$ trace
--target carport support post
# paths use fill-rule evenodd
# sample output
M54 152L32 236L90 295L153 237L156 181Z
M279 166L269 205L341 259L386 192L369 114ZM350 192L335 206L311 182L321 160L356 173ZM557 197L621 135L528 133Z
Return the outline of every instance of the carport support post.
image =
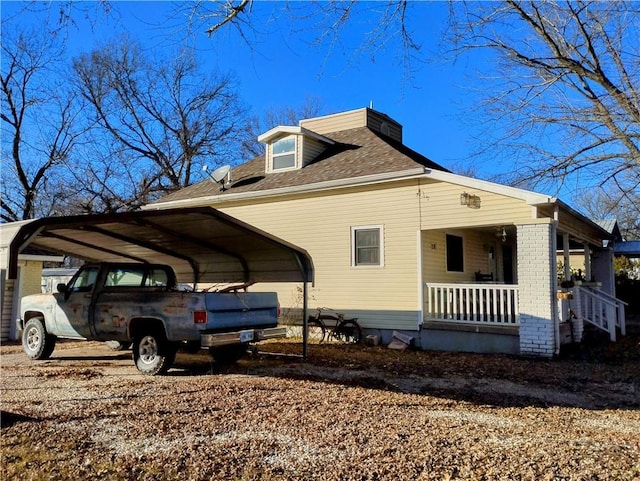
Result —
M303 284L303 324L302 322L303 328L303 359L306 360L307 358L308 339L308 335L307 316L306 316L308 305L308 294L307 283L306 280Z

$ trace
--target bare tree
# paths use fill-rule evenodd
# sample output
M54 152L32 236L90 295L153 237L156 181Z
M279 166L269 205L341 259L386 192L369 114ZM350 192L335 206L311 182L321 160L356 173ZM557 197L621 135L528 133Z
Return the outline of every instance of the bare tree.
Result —
M57 177L65 168L65 164L81 133L75 126L79 108L74 97L57 78L54 72L59 54L56 44L48 36L33 32L11 35L4 29L2 45L2 75L1 79L2 101L2 155L3 161L1 211L0 215L3 221L12 221L32 218L38 215L47 215L53 211L55 199L47 192L56 181Z
M621 2L523 2L509 0L499 3L472 3L458 19L455 40L459 53L474 49L487 49L496 55L498 76L489 83L493 92L482 106L493 132L497 121L504 129L500 144L512 151L519 151L524 162L518 166L519 181L531 183L540 179L562 180L579 171L584 181L588 177L597 184L615 183L623 196L638 190L640 162L640 44L640 14L634 5Z
M508 178L510 182L531 187L546 181L557 187L573 175L579 175L584 186L615 186L619 200L637 195L640 179L640 21L640 10L634 2L566 1L526 1L504 0L500 2L451 2L450 35L445 39L454 59L481 49L493 61L485 63L491 70L479 72L470 84L476 89L480 83L487 87L485 101L479 106L480 120L485 126L479 153L508 159L511 174ZM337 43L341 33L364 7L379 12L378 27L371 30L358 52L367 52L372 55L391 38L400 38L405 64L420 58L420 47L409 25L413 17L407 14L408 9L417 7L415 3L397 0L385 2L328 1L299 4L286 2L299 19L322 15L325 21L318 23L324 31L317 37L330 49ZM250 24L252 1L228 1L222 2L198 2L195 7L200 20L209 21L207 34L232 24L241 29Z
M619 189L614 186L610 186L606 188L584 192L581 196L575 199L575 203L592 219L600 220L613 218L617 220L623 239L627 240L640 239L640 192L633 195L628 195L621 198L619 194Z
M189 19L188 30L197 34L204 33L211 37L219 31L228 28L233 28L252 50L270 24L278 24L278 30L289 29L291 35L305 38L308 43L324 51L325 61L333 54L346 53L352 61L362 56L373 58L380 52L394 49L408 80L412 77L414 64L422 61L414 54L421 49L408 25L412 3L407 0L388 0L372 2L364 2L356 0L314 0L306 2L287 1L268 4L251 0L217 0L209 1L200 0L182 5L182 15ZM356 47L343 45L344 30L369 11L376 20L357 42ZM271 11L265 16L266 9Z
M154 59L135 42L127 38L121 38L90 54L84 55L75 60L74 65L82 95L91 106L98 129L93 134L96 138L96 150L89 175L94 178L92 197L98 204L100 210L131 210L162 195L191 184L205 162L209 164L234 163L240 160L238 145L244 114L231 77L202 71L193 57L183 52L174 59L162 58ZM122 192L123 182L129 187L129 192Z

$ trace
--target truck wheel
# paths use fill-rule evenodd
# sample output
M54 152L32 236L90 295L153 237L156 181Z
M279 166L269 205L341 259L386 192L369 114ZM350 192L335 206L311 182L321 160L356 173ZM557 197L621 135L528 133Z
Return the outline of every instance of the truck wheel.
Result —
M176 350L163 336L155 333L151 333L135 339L133 346L133 358L137 368L142 374L153 375L165 373L171 366L175 358Z
M55 347L56 337L48 334L45 327L43 318L33 318L26 322L22 337L23 349L29 359L36 360L44 360L50 357Z
M209 349L211 355L216 362L223 365L229 365L238 361L247 352L248 346L247 342L240 344L235 344L222 346Z

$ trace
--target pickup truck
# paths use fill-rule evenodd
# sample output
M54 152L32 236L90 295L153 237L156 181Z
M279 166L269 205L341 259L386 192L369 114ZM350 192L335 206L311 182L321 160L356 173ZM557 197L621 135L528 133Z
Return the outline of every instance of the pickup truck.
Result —
M165 265L134 263L101 263L84 265L67 284L58 284L58 293L29 295L22 298L18 330L22 332L22 345L27 356L34 360L48 359L53 352L57 338L63 338L119 342L126 345L133 345L133 359L138 370L145 374L154 375L166 372L173 363L178 347L188 346L208 349L217 362L236 362L246 351L249 343L267 339L285 337L286 329L278 326L279 307L276 293L226 291L222 292L179 291L173 269Z

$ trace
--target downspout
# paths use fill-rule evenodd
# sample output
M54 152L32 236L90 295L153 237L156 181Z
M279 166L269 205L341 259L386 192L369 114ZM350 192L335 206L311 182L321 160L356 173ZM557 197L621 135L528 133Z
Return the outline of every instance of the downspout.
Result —
M553 259L551 272L552 276L552 295L554 326L554 338L555 343L554 354L557 357L560 353L560 321L558 313L557 302L558 283L557 280L557 229L559 222L559 207L557 203L554 208L554 219L552 223L551 241L552 261ZM563 248L565 247L565 243L568 244L568 236L563 237Z

